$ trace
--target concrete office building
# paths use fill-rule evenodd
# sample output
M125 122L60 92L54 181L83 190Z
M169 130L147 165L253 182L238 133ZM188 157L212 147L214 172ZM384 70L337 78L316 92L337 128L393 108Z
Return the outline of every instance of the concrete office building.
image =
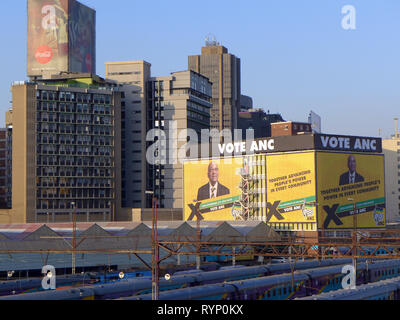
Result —
M271 124L278 122L283 122L284 120L280 114L268 114L262 109L248 109L250 110L240 112L239 117L238 128L243 130L243 137L246 130L254 130L254 138L260 138L271 137Z
M169 130L174 128L176 135L189 128L196 131L200 140L201 129L210 129L210 118L212 85L208 78L191 70L186 71L172 73L171 76L150 78L148 89L147 130L156 129L163 129L166 133L166 143L167 148L166 152L160 151L160 159L169 160L173 157L182 145L186 144L187 140L178 142L175 136L169 136ZM183 208L183 187L182 183L183 175L183 166L178 159L174 164L169 161L165 164L161 165L148 165L147 172L147 190L153 190L159 201L160 208L180 209ZM147 203L147 207L151 206L151 200L148 196ZM150 147L154 142L149 142L146 147ZM177 126L173 128L169 127L173 124Z
M253 99L250 97L245 95L241 95L241 112L245 112L251 109L253 109Z
M7 128L0 128L0 208L3 209L7 209L8 207L7 197L8 193L7 180L7 152L8 144L7 146L8 138L8 132Z
M121 94L121 135L122 177L122 207L129 208L143 208L146 204L145 200L146 180L146 154L145 150L146 130L146 87L151 75L151 64L145 61L122 61L120 62L109 62L105 63L105 77L118 83Z
M12 118L8 112L8 122L12 122L12 208L6 217L0 216L6 223L57 222L72 221L73 206L76 205L78 221L107 221L128 219L119 215L120 199L120 137L120 93L107 85L103 79L87 74L69 74L35 82L16 82L12 87L13 102L12 107Z
M224 129L236 129L238 121L238 114L241 108L241 63L239 58L232 54L228 54L228 49L218 44L219 42L206 40L206 47L202 47L201 55L188 56L188 69L193 70L209 78L212 83L212 96L211 127L221 131Z
M271 126L271 135L272 137L283 136L291 136L301 134L311 134L312 132L311 124L309 123L287 121L285 122L280 122L272 123Z
M7 183L6 181L7 189L7 208L12 208L12 125L10 125L6 124L7 130L6 154L6 169Z
M396 120L396 127L395 134L389 139L382 139L382 144L383 152L385 156L385 178L386 186L385 184L386 202L387 222L396 222L400 221L400 133L397 128L397 118Z

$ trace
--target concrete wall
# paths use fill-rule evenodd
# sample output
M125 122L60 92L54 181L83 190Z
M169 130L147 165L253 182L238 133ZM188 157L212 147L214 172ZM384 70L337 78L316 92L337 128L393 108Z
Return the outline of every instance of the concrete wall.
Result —
M382 140L382 144L383 152L385 156L385 185L386 207L386 218L387 222L394 222L400 219L400 199L399 201L400 193L399 191L400 185L399 167L400 163L400 153L397 151L400 150L399 142L400 144L400 137L395 139L386 139Z

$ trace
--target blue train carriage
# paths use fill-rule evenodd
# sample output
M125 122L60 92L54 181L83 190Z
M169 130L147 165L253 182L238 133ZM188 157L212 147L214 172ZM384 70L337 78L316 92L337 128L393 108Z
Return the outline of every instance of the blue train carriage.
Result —
M354 289L344 289L318 295L314 295L309 297L300 298L299 300L400 300L400 278L398 277L392 279L380 281L375 283L366 284L364 285L358 286Z
M278 300L295 299L300 297L309 296L342 289L342 281L345 274L342 273L342 266L332 266L328 267L301 271L297 271L293 275L289 274L284 274L240 281L234 281L222 284L208 285L172 291L167 293L160 293L160 300L214 299L229 300ZM400 266L400 261L382 261L371 264L360 263L358 267L357 280L358 285L368 280L365 276L365 270L371 271L372 276L375 272L383 273L392 277L396 276L397 270ZM131 299L151 299L151 295L139 297ZM377 278L371 277L372 282Z
M309 295L309 284L310 278L305 274L299 273L295 273L292 278L292 275L284 274L282 275L249 280L244 282L231 283L238 289L234 296L230 297L234 300L290 300L300 296Z
M31 278L29 279L8 280L0 282L0 296L5 296L10 295L31 293L41 291L43 291L42 284L42 278ZM68 275L58 275L56 283L57 290L81 286L87 284L96 283L99 279L97 274L93 273L86 273L88 274Z
M205 255L203 259L204 262L223 262L225 263L230 262L233 260L233 256L231 255L233 251L232 248L226 247L227 248L223 248L220 252L225 254L221 255ZM238 261L254 261L256 257L255 258L254 252L255 252L253 248L247 247L248 248L241 249L237 249L237 252L243 252L242 254L238 255L236 255L235 260Z

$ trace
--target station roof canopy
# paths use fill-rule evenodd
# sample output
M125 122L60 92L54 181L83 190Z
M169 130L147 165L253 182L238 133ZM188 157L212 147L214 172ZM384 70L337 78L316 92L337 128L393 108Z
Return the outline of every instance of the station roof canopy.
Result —
M72 223L51 223L46 225L38 224L16 225L0 225L0 271L15 270L27 270L40 269L46 264L53 265L57 268L70 268L72 254L63 252L57 253L48 251L71 251L72 243L73 227ZM76 259L77 266L85 267L89 265L134 265L143 266L141 259L151 265L151 254L143 254L139 259L135 254L120 252L126 250L151 250L152 242L152 223L122 222L109 222L107 223L77 223L77 251L94 251L82 254L77 254ZM237 242L246 241L262 241L278 239L279 235L263 222L238 222L216 221L200 221L201 241L221 241L226 242L233 241ZM180 240L185 241L197 241L197 221L181 222L158 222L158 239L168 241ZM176 264L176 256L168 258L166 262ZM160 250L160 257L165 253Z

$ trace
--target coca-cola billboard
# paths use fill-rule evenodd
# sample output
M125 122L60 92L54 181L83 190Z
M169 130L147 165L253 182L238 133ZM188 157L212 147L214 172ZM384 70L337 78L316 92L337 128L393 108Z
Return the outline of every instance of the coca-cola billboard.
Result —
M95 11L83 5L75 0L28 0L28 39L27 48L28 55L27 59L28 73L29 76L40 76L44 74L57 74L61 72L86 72L95 73Z

